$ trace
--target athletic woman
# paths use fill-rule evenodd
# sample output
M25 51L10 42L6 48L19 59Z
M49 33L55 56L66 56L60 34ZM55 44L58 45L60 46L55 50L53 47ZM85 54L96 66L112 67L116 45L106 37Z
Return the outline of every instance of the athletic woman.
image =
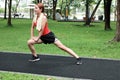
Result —
M40 60L40 59L36 53L34 46L34 44L39 44L43 43L45 44L49 44L53 43L54 44L59 48L62 50L63 50L71 55L76 58L76 64L81 64L82 62L81 63L81 58L79 58L79 56L72 50L61 43L59 39L57 39L52 31L48 28L48 24L46 15L44 13L44 5L41 3L37 3L39 4L35 5L35 9L34 10L36 15L34 17L32 22L31 31L31 37L28 41L28 46L32 53L32 59L28 61L36 61ZM34 31L35 27L38 32L38 36L34 36Z

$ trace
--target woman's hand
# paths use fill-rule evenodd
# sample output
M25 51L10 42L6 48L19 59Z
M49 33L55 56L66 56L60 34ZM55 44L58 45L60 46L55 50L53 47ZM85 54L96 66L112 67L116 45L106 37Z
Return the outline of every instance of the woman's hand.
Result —
M37 37L32 37L32 39L36 42L38 42L39 38Z

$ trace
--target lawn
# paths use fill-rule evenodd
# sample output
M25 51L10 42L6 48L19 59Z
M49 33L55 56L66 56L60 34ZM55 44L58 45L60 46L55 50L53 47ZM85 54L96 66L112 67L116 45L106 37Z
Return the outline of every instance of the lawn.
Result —
M115 22L111 22L112 31L105 31L104 28L104 22L96 23L91 23L93 24L89 27L83 26L84 23L82 22L60 22L49 20L49 27L55 34L60 41L67 46L76 52L79 56L83 57L87 57L91 58L95 57L96 58L105 58L116 59L120 59L120 43L115 43L117 42L112 43L108 43L108 41L112 40L114 38L116 29L116 24ZM19 52L30 54L31 54L27 46L27 41L30 37L30 33L31 21L33 20L27 19L13 19L12 22L13 26L11 27L10 27L6 25L7 21L3 19L1 19L0 22L0 51ZM44 45L46 44L37 44L39 45L35 45L36 50L38 54L46 54L57 55L70 56L70 55L62 51L52 44L48 45L50 44ZM37 31L35 33L37 36ZM5 79L0 79L0 80L4 80ZM26 78L25 80L27 80Z
M111 22L111 26L113 30L109 31L105 31L104 28L104 22L98 23L92 23L93 26L89 27L86 27L82 25L85 23L81 22L58 22L50 20L49 21L49 27L55 34L60 41L61 39L61 42L75 51L79 56L86 57L94 57L96 56L98 58L105 58L120 59L120 53L119 55L120 49L120 43L108 43L108 41L112 40L115 35L115 28L116 26L115 22ZM30 53L30 52L27 46L27 40L30 38L30 34L31 20L27 19L13 19L12 22L13 26L11 27L6 26L6 20L1 20L0 23L0 44L0 51L21 52L26 53ZM38 54L47 54L58 55L62 55L69 56L69 54L67 54L64 52L60 50L55 46L52 44L48 45L42 44L37 44L39 45L35 45L35 47L37 51ZM36 33L37 36L37 30L35 33Z
M48 77L46 77L38 75L30 74L21 73L9 72L0 72L0 80L56 80L55 77L46 76Z

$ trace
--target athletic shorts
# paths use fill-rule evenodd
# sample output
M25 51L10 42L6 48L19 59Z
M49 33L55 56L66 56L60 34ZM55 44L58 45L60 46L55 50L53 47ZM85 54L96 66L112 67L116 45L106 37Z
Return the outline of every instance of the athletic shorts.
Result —
M43 35L39 38L44 42L42 43L48 44L56 42L55 41L55 36L53 32L49 32L48 34L44 35Z

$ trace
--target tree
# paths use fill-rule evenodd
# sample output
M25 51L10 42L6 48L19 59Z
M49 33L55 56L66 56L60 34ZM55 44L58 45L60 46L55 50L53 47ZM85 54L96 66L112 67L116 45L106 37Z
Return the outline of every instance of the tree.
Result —
M67 13L69 8L70 2L70 0L59 0L59 2L57 3L60 8L60 14L63 15L63 13L66 18L68 14Z
M76 14L76 9L83 10L81 9L85 9L85 8L81 6L85 6L82 4L82 0L69 0L69 8L71 5L72 9L73 10L71 10L73 14ZM76 18L76 16L73 17ZM70 10L69 9L69 11L70 11Z
M42 0L37 0L37 3L42 2Z
M57 0L53 0L53 20L57 19L55 18L56 10Z
M89 17L90 13L88 12L90 12L89 5L90 5L89 0L86 0L86 6L85 4L86 8L86 17L85 15L86 19L85 25L89 25L89 21L90 21Z
M91 18L93 15L93 13L91 17L90 16L90 8L89 8L92 4L96 2L95 0L83 0L83 1L86 5L85 4L86 8L86 12L85 16L86 20L85 25L88 25L89 27L91 20ZM94 12L95 15L95 12L97 8L97 6ZM99 4L98 3L98 5L99 5Z
M60 5L61 9L60 14L62 14L63 4L63 0L62 1Z
M9 1L8 6L9 10L8 17L8 23L7 21L8 26L12 26L11 19L11 12L12 0L7 0Z
M7 0L5 0L5 6L4 15L4 19L6 19L6 15L7 9Z
M120 42L120 0L117 0L117 21L116 30L116 34L113 40L113 41Z
M21 0L15 0L16 4L13 6L12 6L14 13L17 13L17 9L19 5L20 1Z
M86 24L89 25L90 25L92 18L93 18L96 11L99 5L102 0L99 0L99 2L97 4L90 17L87 21Z
M105 21L105 30L111 30L110 21L110 16L111 4L112 0L104 0L104 9Z
M42 0L33 0L32 2L36 4L40 2L42 2Z

